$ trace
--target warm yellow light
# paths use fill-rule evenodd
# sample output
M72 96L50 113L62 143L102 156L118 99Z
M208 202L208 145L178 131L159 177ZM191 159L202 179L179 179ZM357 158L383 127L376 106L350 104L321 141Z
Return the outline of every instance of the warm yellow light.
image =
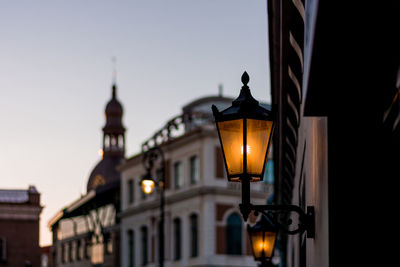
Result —
M229 181L240 181L240 176L245 172L251 176L250 181L258 181L262 180L265 163L268 153L269 146L271 139L271 135L273 131L273 121L269 121L252 119L239 119L235 120L223 121L217 123L221 142L224 153L224 157L226 164ZM246 162L244 162L244 152L246 152ZM245 136L247 140L243 140ZM243 128L246 124L246 129Z
M256 259L265 258L271 258L272 256L276 238L276 232L263 232L262 230L250 233L250 236L253 252Z
M98 152L101 157L102 155L103 157L104 153L103 149L99 149L99 150Z
M261 174L265 163L266 154L268 153L268 145L270 141L270 136L272 132L273 125L272 121L264 121L260 120L248 119L247 122L247 146L251 148L251 155L247 159L247 169L248 173ZM248 147L247 153L250 154Z
M144 193L149 194L153 192L155 184L153 180L142 180L141 187L142 185L142 189Z
M247 155L251 154L251 148L248 144L246 147L246 153ZM242 156L244 152L243 150L243 146L241 146L241 152Z
M243 153L243 119L227 121L217 123L220 131L221 140L225 156L227 167L228 175L238 175L243 173L243 155L239 154L241 150Z
M269 249L269 244L266 242L259 242L259 246L258 244L260 250L265 250L265 251Z

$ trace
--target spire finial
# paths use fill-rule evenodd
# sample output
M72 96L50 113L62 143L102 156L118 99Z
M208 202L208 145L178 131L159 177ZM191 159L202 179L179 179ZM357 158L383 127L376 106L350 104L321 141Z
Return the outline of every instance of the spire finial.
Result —
M219 96L222 97L223 91L223 84L222 83L218 85Z
M116 78L117 74L116 67L116 57L114 56L112 58L113 70L112 77L113 83L115 86L116 82Z
M245 71L242 76L241 78L242 82L246 87L249 82L249 76L247 72Z
M114 83L112 87L112 98L115 99L116 97L116 84Z
M116 58L114 55L112 58L113 67L112 80L112 98L115 99L116 97L116 74L117 76L116 67Z

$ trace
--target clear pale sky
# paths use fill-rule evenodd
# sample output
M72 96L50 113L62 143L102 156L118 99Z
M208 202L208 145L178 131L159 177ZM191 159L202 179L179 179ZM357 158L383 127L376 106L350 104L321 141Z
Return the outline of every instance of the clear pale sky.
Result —
M111 96L112 75L113 71L112 57L116 57L118 97L124 107L124 123L127 129L126 138L127 158L141 151L139 146L169 119L180 113L182 106L199 97L218 94L218 84L223 84L223 95L237 97L241 86L240 77L245 70L250 74L250 89L254 97L261 101L270 102L266 0L187 0L107 1L103 0L43 1L0 1L0 189L26 189L33 184L41 194L41 202L44 207L41 217L40 245L51 245L51 234L47 227L48 220L58 211L86 193L86 183L91 170L101 158L98 152L101 147L105 105Z

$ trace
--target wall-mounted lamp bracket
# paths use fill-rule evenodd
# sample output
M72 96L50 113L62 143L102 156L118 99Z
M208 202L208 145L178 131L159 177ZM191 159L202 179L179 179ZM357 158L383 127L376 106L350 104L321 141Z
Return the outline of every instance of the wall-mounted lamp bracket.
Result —
M314 206L308 206L305 213L299 206L293 205L254 205L249 203L247 204L240 204L239 206L242 214L248 214L253 210L256 216L260 213L267 217L278 227L284 232L290 235L294 235L300 233L306 232L308 238L315 238L315 221ZM284 213L289 213L294 212L299 215L299 219L297 228L292 230L288 230L288 227L292 224L292 220L288 220L284 222L278 220L277 215Z

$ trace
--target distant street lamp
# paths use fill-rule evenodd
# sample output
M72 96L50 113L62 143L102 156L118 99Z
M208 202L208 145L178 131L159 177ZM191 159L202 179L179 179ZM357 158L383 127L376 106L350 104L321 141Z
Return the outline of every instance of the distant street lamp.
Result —
M146 170L146 174L141 180L141 187L143 192L147 194L151 194L156 186L159 189L160 197L160 216L159 239L159 266L162 267L164 266L164 241L165 207L165 159L164 154L161 148L156 146L147 151L143 152L143 157L142 161L144 166ZM154 164L160 156L161 160L161 167L160 176L155 179L153 178L152 171Z
M255 260L261 262L262 266L271 266L271 259L273 255L277 234L278 229L272 224L268 218L262 215L260 220L252 227L248 225L247 229L250 240L251 246Z
M242 202L239 206L244 219L246 221L251 211L255 211L256 215L260 212L266 216L277 226L288 234L296 234L306 231L308 238L314 238L314 210L313 206L308 206L306 214L300 207L293 205L254 205L250 203L250 182L260 181L263 180L264 172L270 146L275 126L275 114L269 110L259 105L259 102L253 98L248 87L249 79L247 72L244 72L241 79L243 84L238 98L232 102L231 106L220 112L215 105L211 105L223 153L228 181L242 182ZM279 222L275 215L278 213L288 213L295 212L299 214L299 221L298 228L293 230L287 230L292 221L286 222Z

